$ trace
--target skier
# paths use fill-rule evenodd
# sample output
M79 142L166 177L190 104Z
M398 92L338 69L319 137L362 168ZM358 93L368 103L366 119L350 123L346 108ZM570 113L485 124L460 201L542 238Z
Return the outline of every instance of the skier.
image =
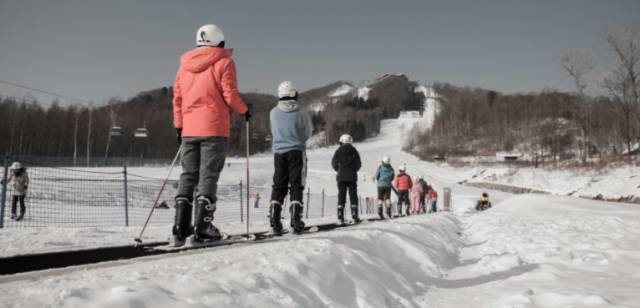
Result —
M428 195L429 203L430 201L431 208L430 212L437 212L437 205L438 195L436 190L434 189L436 188L431 187L431 189Z
M419 204L421 214L425 214L426 210L425 199L430 187L422 177L419 177L418 180L420 183L422 189L420 195L419 199L420 205Z
M491 202L489 201L489 197L487 193L485 192L483 192L480 198L477 203L476 208L477 211L483 211L489 208L491 208Z
M378 198L377 202L378 208L378 214L380 219L384 219L383 210L383 206L386 205L387 218L392 218L391 211L391 196L392 182L395 176L394 170L390 163L390 157L384 156L382 159L381 164L378 168L373 181L377 181Z
M273 232L277 234L282 233L281 213L283 203L289 189L291 203L290 207L291 219L290 225L295 233L302 233L305 225L302 220L303 208L303 193L306 174L306 140L311 136L313 129L310 116L305 110L301 110L298 101L298 92L290 81L283 81L278 87L278 104L270 111L270 117L272 140L272 148L274 155L274 169L273 183L270 206L270 222Z
M6 183L13 181L13 189L14 193L12 198L11 215L11 220L21 221L24 217L26 209L24 200L26 196L29 183L29 178L25 168L23 167L21 163L16 161L11 166L9 172L9 176ZM17 204L18 202L20 205L20 214L16 216ZM5 184L4 179L1 184Z
M413 183L411 191L412 192L411 197L411 214L420 214L421 197L424 196L422 186L422 177L418 176L416 181Z
M410 215L410 206L409 191L413 184L410 176L406 172L406 166L398 168L399 174L395 181L395 186L398 192L398 201L397 205L398 215L402 216L402 204L406 204L406 215Z
M221 233L212 223L216 206L217 183L224 165L229 143L232 111L244 115L246 122L251 118L251 112L240 96L237 87L235 62L231 59L233 49L224 49L225 41L223 31L212 23L199 28L196 35L196 48L186 52L180 57L180 65L173 88L173 113L178 142L182 148L182 171L178 191L175 200L175 223L173 227L174 246L183 246L186 238L194 233L193 241L200 243L221 239ZM193 195L197 185L197 192L194 228L191 224Z
M359 223L358 208L357 181L358 177L357 173L361 167L361 161L360 156L356 148L352 145L353 139L349 134L345 134L340 137L339 142L340 145L335 152L331 163L334 170L337 171L338 199L337 215L340 223L344 225L344 209L346 201L346 194L348 189L349 195L352 219L354 223Z

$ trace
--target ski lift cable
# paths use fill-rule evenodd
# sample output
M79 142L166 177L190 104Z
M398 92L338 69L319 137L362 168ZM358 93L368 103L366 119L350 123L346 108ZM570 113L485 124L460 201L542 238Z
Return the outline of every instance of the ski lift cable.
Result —
M49 91L23 85L8 81L0 79L0 83L20 88L40 93L56 97L63 98L74 101L77 101L89 104L93 103L88 100L82 99L69 96L61 94L59 94Z

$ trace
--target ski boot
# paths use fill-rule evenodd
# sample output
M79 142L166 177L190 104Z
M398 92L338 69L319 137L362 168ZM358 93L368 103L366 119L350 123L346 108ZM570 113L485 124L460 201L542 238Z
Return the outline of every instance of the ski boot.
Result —
M20 213L19 216L14 220L17 221L21 221L24 217L24 212Z
M193 241L197 243L211 242L222 239L222 235L218 229L212 224L214 217L214 213L216 209L216 204L212 202L209 197L201 196L197 200L197 205L195 211L195 229Z
M406 210L406 216L410 216L411 215L410 210L410 205L407 205Z
M15 213L11 213L11 220L15 220L17 217L17 216Z
M290 207L291 221L290 225L294 233L299 234L303 233L305 225L303 221L302 222L303 207L301 202L299 201L292 201Z
M378 214L380 219L383 220L384 218L384 210L382 206L380 206L382 205L378 206Z
M191 202L187 198L183 197L176 198L174 225L172 231L174 239L174 246L177 247L184 246L186 238L193 234L193 227L191 226L192 208Z
M277 201L271 201L270 208L269 217L270 221L270 225L274 234L278 235L282 234L283 230L283 228L281 220L281 212L282 208L281 204Z
M397 215L400 217L404 216L403 215L402 208L402 203L398 202L396 206L397 211Z
M387 217L391 219L392 218L393 218L392 214L391 207L389 204L386 209Z
M359 224L361 221L359 217L358 209L358 205L351 205L351 211L352 219L354 224Z
M337 208L337 216L338 220L341 225L345 225L344 216L344 205L338 205Z

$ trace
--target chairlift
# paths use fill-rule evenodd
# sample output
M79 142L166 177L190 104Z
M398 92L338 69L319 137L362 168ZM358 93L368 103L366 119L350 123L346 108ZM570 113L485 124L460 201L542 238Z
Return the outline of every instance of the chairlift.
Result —
M134 137L139 138L147 138L148 136L148 130L145 128L137 128L134 132Z
M109 135L112 136L122 136L123 132L123 131L122 127L116 126L114 126L110 128Z

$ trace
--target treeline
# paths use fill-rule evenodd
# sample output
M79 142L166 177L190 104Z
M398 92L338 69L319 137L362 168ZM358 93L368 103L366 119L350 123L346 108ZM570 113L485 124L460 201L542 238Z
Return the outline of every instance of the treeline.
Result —
M405 148L424 159L460 155L464 156L487 151L516 151L533 156L540 155L549 156L556 159L565 159L579 156L584 141L590 156L606 153L620 153L625 142L623 122L619 121L623 115L612 100L606 97L591 98L585 102L579 95L554 91L524 94L504 95L495 91L465 87L458 87L437 82L433 87L438 96L439 111L432 130L414 129ZM590 133L587 140L582 133L582 109L587 109L590 116L586 130Z

